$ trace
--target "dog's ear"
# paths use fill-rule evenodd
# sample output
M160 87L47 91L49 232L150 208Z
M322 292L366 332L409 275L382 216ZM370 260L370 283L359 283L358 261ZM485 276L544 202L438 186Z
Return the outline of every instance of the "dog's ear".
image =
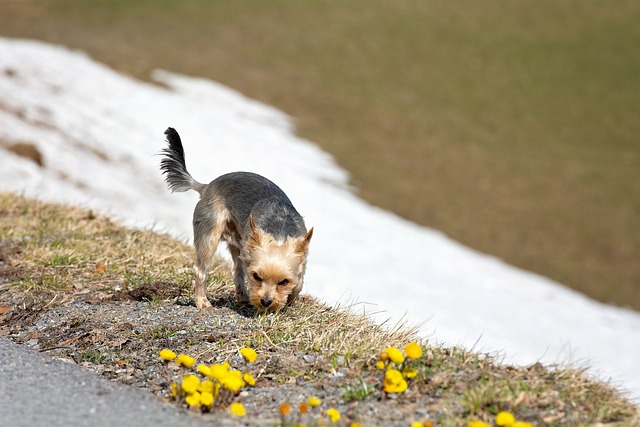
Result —
M309 244L314 231L313 227L312 227L303 238L299 239L296 245L296 252L302 253L306 253L308 250Z
M251 230L251 232L249 238L249 242L258 247L261 243L261 235L253 219L252 215L250 215L249 218L249 223Z

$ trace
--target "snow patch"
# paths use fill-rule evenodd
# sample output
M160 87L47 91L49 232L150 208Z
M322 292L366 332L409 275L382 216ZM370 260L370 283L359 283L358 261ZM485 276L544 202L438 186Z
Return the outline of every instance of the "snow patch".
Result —
M275 181L289 196L309 227L315 227L304 290L331 303L348 297L363 301L379 320L405 318L413 324L425 322L424 334L439 342L503 354L506 362L524 364L540 361L547 363L582 363L592 366L592 373L627 389L634 398L640 397L640 371L636 360L640 350L640 313L602 304L540 276L511 267L497 259L469 249L437 231L415 225L358 199L348 188L348 175L320 148L295 136L291 117L211 81L158 71L153 76L162 86L145 83L120 74L76 51L33 41L0 39L0 189L52 201L71 203L98 210L139 228L151 226L185 240L191 237L191 217L197 193L169 194L159 171L159 151L165 146L163 132L170 125L182 135L189 171L198 180L205 183L224 173L239 170L257 172ZM8 144L17 142L33 144L43 156L44 168L5 149Z

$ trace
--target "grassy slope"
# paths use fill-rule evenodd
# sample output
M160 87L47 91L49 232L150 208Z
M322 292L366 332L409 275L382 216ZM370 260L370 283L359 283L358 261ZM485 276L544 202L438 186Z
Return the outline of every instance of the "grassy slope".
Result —
M423 343L425 355L416 365L418 375L409 381L410 390L394 399L385 399L380 390L381 372L373 367L377 355L387 345L401 346L414 337L415 332L403 327L390 331L373 324L365 317L340 308L328 307L307 296L294 307L274 315L265 316L234 302L232 279L222 266L217 269L208 292L215 302L206 317L224 316L232 326L214 331L225 339L210 339L202 329L193 328L181 335L167 335L174 327L156 316L145 316L145 310L156 313L157 306L171 306L176 295L187 292L190 276L188 266L194 256L191 248L166 236L147 231L130 230L81 209L37 202L14 195L0 193L0 332L18 340L37 339L43 348L58 349L60 358L78 354L86 367L97 369L106 376L126 369L127 375L110 379L131 383L131 378L145 377L138 385L164 396L166 392L166 378L162 389L154 386L166 373L158 359L158 352L171 341L174 351L211 356L208 364L235 352L242 346L255 347L261 357L255 374L259 380L258 390L248 390L249 395L263 396L265 390L272 390L266 401L280 403L282 392L294 384L328 390L325 399L347 409L345 422L367 412L364 408L379 405L380 418L364 420L364 425L387 424L395 418L384 418L387 411L408 422L421 407L423 417L439 425L463 425L471 419L492 420L498 411L509 410L519 418L541 425L587 425L598 422L638 425L638 410L605 384L587 379L580 370L543 367L539 363L525 368L505 367L488 356ZM34 334L28 332L35 319L57 306L72 306L87 313L74 316L96 318L130 302L128 296L139 300L141 296L150 303L135 305L136 315L157 322L133 327L126 317L110 321L108 334L98 334L90 328L83 334L81 322L63 318L64 323ZM201 314L183 307L186 322L191 326ZM304 363L300 353L333 363ZM251 416L264 415L260 408L253 408ZM335 364L338 357L344 357L344 365ZM123 288L122 292L113 290L116 284Z
M38 38L81 48L117 69L145 78L154 67L210 77L295 115L300 133L329 150L353 175L353 181L365 198L417 222L435 227L470 246L499 256L516 265L547 275L599 299L640 308L640 144L636 141L640 131L640 3L631 1L569 0L515 1L381 1L301 2L293 0L255 1L84 1L56 0L0 3L0 35Z

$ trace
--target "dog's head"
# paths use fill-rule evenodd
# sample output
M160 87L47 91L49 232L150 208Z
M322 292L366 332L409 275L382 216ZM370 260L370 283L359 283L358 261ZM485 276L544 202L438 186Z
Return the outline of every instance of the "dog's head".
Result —
M294 300L301 291L306 264L309 243L313 233L313 228L302 237L288 237L280 241L270 234L257 227L251 216L249 220L251 230L244 247L242 257L250 284L250 301L252 305L261 310L276 311Z

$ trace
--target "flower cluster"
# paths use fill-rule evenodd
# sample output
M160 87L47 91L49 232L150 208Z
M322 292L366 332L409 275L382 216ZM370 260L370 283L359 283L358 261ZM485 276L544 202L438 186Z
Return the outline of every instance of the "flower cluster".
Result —
M408 387L407 379L413 378L417 375L417 371L414 366L414 361L421 358L423 354L422 348L417 342L410 342L405 347L403 352L394 347L388 347L381 353L380 358L376 364L377 368L384 371L383 389L387 393L403 393Z
M171 396L178 402L185 402L190 408L203 410L203 412L210 411L217 401L220 407L224 406L234 398L244 386L255 386L255 379L251 373L233 369L228 362L218 364L198 364L196 370L199 375L192 373L184 374L180 382L171 382ZM167 362L172 362L185 368L190 368L195 365L196 361L193 357L185 354L176 355L173 351L167 349L160 351L160 358ZM241 348L240 353L247 362L252 363L258 358L255 350L248 348ZM240 416L246 415L246 411L242 404L236 402L230 405L229 409L232 414Z
M509 412L503 411L497 414L495 418L495 425L499 427L533 427L532 423L521 421L517 421L514 415ZM474 420L467 424L467 427L488 427L491 425L483 421L478 420Z
M279 406L279 410L282 426L289 425L303 427L307 425L303 422L306 417L313 416L314 409L319 407L322 403L322 400L315 396L311 396L305 401L301 402L298 406L298 413L292 413L292 406L288 401ZM341 416L340 412L336 409L332 407L324 411L319 412L315 414L321 416L321 423L317 425L322 425L322 416L325 415L331 423L336 423L340 420ZM316 425L318 421L311 420L311 425ZM295 418L295 422L291 425L290 420Z

